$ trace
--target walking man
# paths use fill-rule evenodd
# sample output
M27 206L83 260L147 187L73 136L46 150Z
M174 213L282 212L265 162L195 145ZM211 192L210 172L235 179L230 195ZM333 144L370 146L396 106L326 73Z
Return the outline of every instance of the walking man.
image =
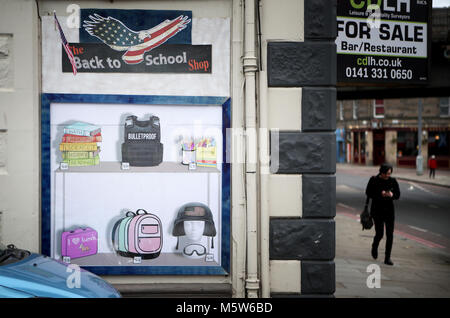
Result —
M391 253L393 242L393 238L395 214L393 201L399 199L400 195L400 190L396 179L391 177L393 171L393 167L386 163L380 165L379 174L370 178L366 188L366 195L372 199L371 208L371 215L374 221L375 227L375 236L373 241L371 253L375 260L378 256L378 246L384 234L384 227L386 227L386 239L385 258L384 263L388 265L393 265L391 258Z

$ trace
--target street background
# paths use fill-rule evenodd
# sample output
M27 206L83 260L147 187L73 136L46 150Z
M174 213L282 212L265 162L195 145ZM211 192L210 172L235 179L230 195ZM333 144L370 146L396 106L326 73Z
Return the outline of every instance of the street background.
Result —
M429 179L427 170L422 176L417 176L415 169L401 168L394 167L393 175L399 183L401 192L400 200L395 202L396 218L393 248L391 258L395 266L384 265L385 235L380 243L377 261L371 257L370 250L375 230L363 230L358 220L365 203L365 188L370 176L378 174L378 166L366 166L350 164L337 164L336 181L336 288L335 297L367 298L379 297L394 298L417 297L450 297L450 170L436 170L436 179ZM377 264L381 271L381 288L368 288L366 283L368 278L373 272L366 272L369 264Z

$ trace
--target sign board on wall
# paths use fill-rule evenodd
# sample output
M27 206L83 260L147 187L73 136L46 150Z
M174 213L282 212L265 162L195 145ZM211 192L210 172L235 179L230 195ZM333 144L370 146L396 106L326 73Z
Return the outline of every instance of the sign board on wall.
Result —
M78 72L89 72L93 73L106 72L131 73L211 73L211 45L191 45L191 29L192 11L145 10L89 9L82 9L80 17L80 43L70 43L69 47L72 51L76 67ZM62 64L63 72L72 72L72 67L66 55L62 53Z
M168 44L162 47L155 48L150 52L144 55L143 60L138 64L130 64L125 62L122 58L123 52L114 50L103 44L93 43L70 43L69 46L73 53L77 72L84 73L211 73L211 45ZM62 64L63 72L68 73L72 73L72 67L66 54L62 53Z
M430 1L421 0L338 0L337 15L337 22L338 36L336 41L337 49L337 80L341 83L355 82L364 83L426 83L428 79L428 24Z

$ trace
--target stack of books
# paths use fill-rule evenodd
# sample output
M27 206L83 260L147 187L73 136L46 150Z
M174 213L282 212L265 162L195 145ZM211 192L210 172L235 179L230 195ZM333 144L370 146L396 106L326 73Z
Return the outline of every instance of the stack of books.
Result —
M77 122L64 127L64 134L59 148L62 154L63 162L68 164L70 166L85 166L98 165L100 161L99 155L100 149L96 142L102 142L101 128L91 124L81 122Z

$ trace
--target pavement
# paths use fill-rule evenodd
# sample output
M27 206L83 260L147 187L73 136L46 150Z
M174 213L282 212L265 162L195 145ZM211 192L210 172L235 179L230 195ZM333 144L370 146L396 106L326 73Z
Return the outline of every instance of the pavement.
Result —
M396 178L396 179L415 182L450 188L450 169L446 170L442 169L436 169L435 179L429 179L429 170L424 170L422 175L417 175L416 168L404 168L394 167L392 176ZM348 170L359 171L363 174L369 174L374 175L378 174L379 166L368 166L352 164L347 164L337 163L336 166L337 170Z
M350 207L343 206L338 204L336 208L336 255L335 259L336 269L336 290L334 294L336 298L450 298L450 241L442 238L442 242L437 243L408 234L396 225L392 255L394 266L384 265L384 254L385 236L380 243L378 260L374 260L370 253L370 249L374 234L374 229L362 231L359 221L359 211ZM394 167L393 177L398 179L450 188L450 170L437 170L435 179L429 179L426 170L422 176L417 176L416 171L412 169ZM370 174L376 175L379 167L344 164L337 164L337 172L349 169L354 173L359 172L364 175Z

